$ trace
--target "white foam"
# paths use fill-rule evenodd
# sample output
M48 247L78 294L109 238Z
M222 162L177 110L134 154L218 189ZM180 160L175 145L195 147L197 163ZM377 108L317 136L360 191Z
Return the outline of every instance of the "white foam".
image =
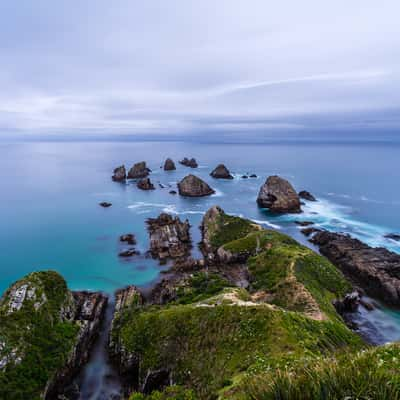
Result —
M274 224L266 220L260 220L252 219L252 221L258 224L265 225L266 225L275 229L281 229L281 226L280 226L276 224Z
M217 189L214 189L215 193L210 196L215 197L221 197L225 195L223 192Z

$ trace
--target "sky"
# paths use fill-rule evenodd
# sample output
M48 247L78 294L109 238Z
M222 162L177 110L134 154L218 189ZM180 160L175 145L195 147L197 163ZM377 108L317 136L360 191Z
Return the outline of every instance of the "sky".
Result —
M303 1L171 0L88 0L82 1L60 0L0 0L0 135L153 135L211 135L237 133L253 135L318 132L372 132L376 136L385 131L397 132L400 125L400 1L368 0Z

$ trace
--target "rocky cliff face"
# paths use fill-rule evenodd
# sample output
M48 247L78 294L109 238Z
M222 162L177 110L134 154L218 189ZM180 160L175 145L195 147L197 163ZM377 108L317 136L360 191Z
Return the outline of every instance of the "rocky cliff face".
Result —
M216 192L205 182L201 179L193 175L188 175L179 182L178 185L179 194L182 196L193 197L201 197L210 195Z
M210 174L213 178L220 179L233 179L233 177L230 173L230 172L225 165L221 164L219 164Z
M269 176L265 183L260 189L257 200L258 205L261 207L267 208L274 212L281 213L301 213L300 200L298 195L290 183L286 180L278 176Z
M315 234L310 241L319 246L320 252L341 269L353 281L359 285L370 295L382 300L391 305L400 306L400 255L383 248L373 248L365 244L358 240L346 235L324 231L314 233Z
M132 166L128 173L128 179L139 179L147 177L151 171L148 167L147 169L146 162L144 161L137 163Z
M7 290L0 301L0 371L0 398L9 399L55 399L71 381L83 364L87 361L91 347L97 335L108 299L100 293L74 292L69 291L63 278L55 272L47 271L33 273L18 281Z
M174 258L187 257L190 253L191 244L190 233L190 225L187 220L183 222L177 217L174 218L168 214L163 213L157 218L151 218L147 220L148 229L150 238L150 251L153 256L162 260L169 258Z

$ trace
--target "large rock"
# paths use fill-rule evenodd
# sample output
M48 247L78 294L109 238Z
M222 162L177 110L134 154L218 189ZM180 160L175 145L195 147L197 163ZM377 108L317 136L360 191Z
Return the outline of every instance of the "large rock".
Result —
M320 252L327 257L330 261L341 269L348 277L365 290L368 295L380 299L388 304L396 306L400 306L400 255L392 252L384 248L373 248L362 242L347 235L323 231L315 233L310 241L319 246Z
M300 204L300 200L298 195L290 183L286 180L278 176L269 176L266 181L265 184L261 187L258 195L257 202L260 207L267 208L274 212L281 213L297 213L301 212Z
M178 185L179 194L183 196L192 197L198 197L207 196L215 193L215 191L205 182L201 179L193 175L188 175L179 182Z
M118 181L120 182L125 180L126 178L126 170L124 165L123 165L114 169L112 177L113 182L114 181Z
M222 179L233 179L233 177L230 173L230 172L226 167L225 165L221 164L219 164L210 174L213 178Z
M144 161L132 165L134 166L129 170L128 175L128 179L138 179L147 177L151 171L148 167L147 169L146 162Z
M148 229L150 237L150 251L153 256L162 260L169 258L185 257L189 255L191 246L190 231L190 225L188 221L183 222L177 217L174 218L168 214L163 213L157 218L149 218L147 221Z
M137 187L142 190L154 190L155 188L153 184L152 183L149 178L144 178L140 180L139 180L137 184Z
M195 158L188 159L187 157L184 157L184 159L178 162L181 164L185 166L193 168L197 168L198 166L197 162Z
M164 164L164 170L167 171L175 170L176 168L174 161L170 158L167 158Z
M53 271L31 273L14 284L5 292L0 302L0 381L0 398L15 398L15 391L18 387L19 398L28 398L55 399L64 393L64 389L69 386L83 365L88 361L91 349L98 334L107 303L107 297L100 293L82 292L70 292L61 276Z

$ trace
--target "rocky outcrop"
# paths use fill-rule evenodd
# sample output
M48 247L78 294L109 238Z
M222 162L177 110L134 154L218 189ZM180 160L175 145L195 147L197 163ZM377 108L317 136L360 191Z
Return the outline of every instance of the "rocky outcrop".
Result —
M151 171L148 167L147 169L146 163L147 162L143 161L133 165L131 169L129 170L128 175L127 174L128 179L139 179L147 177Z
M153 184L152 183L149 178L142 178L144 179L140 179L137 183L137 187L142 190L154 190L155 188Z
M174 162L171 158L167 158L164 164L164 170L167 171L176 170L176 167Z
M205 254L207 258L212 258L216 249L212 243L212 239L217 229L220 220L225 213L219 205L215 205L208 210L205 214L202 220L201 228L202 238L202 250L204 254Z
M303 190L298 193L298 195L299 197L305 200L312 201L317 201L315 197L309 192L304 190Z
M226 167L224 164L219 164L210 174L213 178L220 179L233 179L233 177L230 173L230 172Z
M114 169L112 177L112 180L118 182L125 181L126 177L126 170L124 165L123 165Z
M278 176L269 176L266 181L265 184L261 187L258 195L257 202L260 207L267 208L273 212L282 213L301 213L300 200L298 195L290 183L286 180Z
M188 221L183 222L177 217L174 218L168 214L163 213L157 218L149 218L147 221L148 229L150 237L150 251L153 257L163 260L170 258L186 257L189 255L191 246L190 231L190 225Z
M99 205L104 208L107 208L112 206L112 203L106 202L100 202Z
M197 168L198 166L197 162L195 158L188 159L187 157L184 157L184 159L178 162L181 164L188 167L193 168Z
M328 258L331 262L337 266L354 282L363 288L368 295L380 299L389 305L400 306L400 255L392 252L384 248L373 248L362 242L347 235L324 231L314 233L314 235L310 241L319 246L320 252Z
M188 175L179 182L178 185L179 194L182 196L193 197L201 197L210 195L216 192L205 182L201 179L193 175Z

